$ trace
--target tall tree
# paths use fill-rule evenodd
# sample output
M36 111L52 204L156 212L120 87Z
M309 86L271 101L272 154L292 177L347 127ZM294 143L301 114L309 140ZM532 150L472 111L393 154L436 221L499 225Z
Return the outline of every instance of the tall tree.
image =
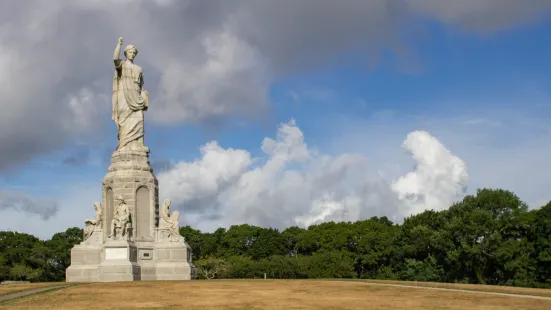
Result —
M50 256L45 267L49 274L49 276L58 281L64 279L65 270L70 266L70 256L71 250L74 246L82 241L83 230L77 227L73 227L68 229L64 232L54 234L51 239L45 242L46 247L50 250Z
M540 209L531 212L533 216L533 225L530 227L529 238L533 246L534 251L532 255L536 261L533 273L534 275L534 281L544 287L551 287L551 202L550 202Z
M202 254L202 250L204 246L203 243L204 242L203 235L199 230L194 229L188 225L180 228L180 233L185 239L192 249L192 257L194 261L199 260Z

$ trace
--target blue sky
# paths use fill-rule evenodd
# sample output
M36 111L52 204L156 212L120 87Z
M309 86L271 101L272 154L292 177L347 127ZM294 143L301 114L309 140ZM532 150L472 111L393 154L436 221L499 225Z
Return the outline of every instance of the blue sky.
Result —
M549 99L551 42L545 39L551 31L551 18L544 18L526 25L513 25L487 33L472 31L427 18L418 21L423 28L422 34L404 39L404 54L398 55L387 48L378 49L379 59L375 60L353 46L332 52L330 59L309 68L294 67L270 75L265 90L265 110L250 117L236 109L234 115L216 116L214 125L185 120L169 124L150 118L150 113L171 107L170 102L146 114L146 143L151 149L151 160L155 167L167 167L166 162L197 164L203 159L199 147L215 140L224 152L230 149L246 151L254 160L251 165L243 164L246 171L262 168L271 159L260 148L265 137L275 139L281 124L294 120L311 152L336 158L343 154L358 154L365 158L370 177L383 173L389 184L419 165L401 146L409 132L424 130L467 165L469 177L467 193L448 196L451 202L484 186L509 188L534 207L551 200L545 186L550 181L543 171L551 166L545 158L551 148L550 103ZM82 83L79 87L88 87L97 93L92 101L98 106L97 121L78 134L60 138L60 148L48 148L30 155L29 161L14 162L0 174L0 190L22 193L38 209L41 199L56 201L60 210L47 221L33 215L29 223L24 209L16 205L3 207L0 229L15 229L37 234L46 239L52 233L80 223L93 212L92 202L101 198L101 180L106 173L110 152L116 147L116 132L108 114L109 102L101 100L101 94L108 94L111 72L106 70ZM217 186L205 201L195 197L181 198L179 208L184 211L183 222L206 230L250 220L252 224L267 225L271 223L246 215L251 209L241 210L242 217L221 213L209 221L206 214L232 207L221 201L235 199L218 182L218 177L212 177ZM146 87L151 85L153 104L161 95L164 75L154 61L139 57L136 62L154 73L146 74ZM363 187L351 176L334 188L324 189L322 196L339 195L340 186ZM309 170L316 163L290 162L283 171L304 171L313 175L318 172ZM365 207L356 218L327 217L324 219L357 220L370 215L393 215ZM160 178L169 193L176 191L168 175ZM274 226L285 226L300 214L293 214L288 218L275 221ZM312 208L303 210L305 214L313 215L317 194L312 194ZM96 50L110 56L110 45ZM222 96L232 97L231 88L222 89ZM271 60L259 47L258 58ZM66 163L70 156L76 156L80 162ZM271 178L276 188L284 180ZM438 185L425 186L439 193ZM314 48L306 57L316 57ZM245 82L241 87L252 87Z

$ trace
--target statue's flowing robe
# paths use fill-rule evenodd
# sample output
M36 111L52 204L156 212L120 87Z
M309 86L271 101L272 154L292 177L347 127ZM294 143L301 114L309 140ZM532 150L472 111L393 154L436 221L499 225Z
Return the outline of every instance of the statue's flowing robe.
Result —
M161 214L160 224L159 227L165 228L169 230L171 239L176 239L180 237L181 236L179 232L179 211L174 211L170 216L168 209L164 205Z
M85 225L83 241L89 238L95 230L99 228L101 229L101 221L102 211L103 210L99 209L96 212L96 219L93 220L89 219L85 221Z
M119 59L114 61L115 65L115 72L113 84L112 107L112 118L116 123L118 135L118 143L117 150L122 150L131 142L135 141L144 136L144 110L147 110L147 96L143 91L143 86L144 82L142 69L138 66L129 61L123 61Z
M119 205L117 208L115 215L113 219L115 223L116 227L122 227L129 222L129 218L130 214L128 207L125 205Z

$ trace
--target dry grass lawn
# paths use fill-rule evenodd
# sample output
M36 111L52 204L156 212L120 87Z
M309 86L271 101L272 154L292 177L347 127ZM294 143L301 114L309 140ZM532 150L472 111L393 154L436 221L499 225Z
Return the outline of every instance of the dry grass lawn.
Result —
M353 280L358 281L374 283L389 284L406 285L411 286L430 287L441 288L458 289L478 291L491 292L515 294L528 295L540 296L547 297L551 297L551 289L521 288L523 287L495 286L489 285L467 284L442 283L432 282L394 281L384 280Z
M53 282L51 283L39 283L17 284L10 284L0 285L0 296L8 295L9 294L18 292L23 291L46 287L63 285L66 283L60 282Z
M427 309L477 309L492 310L523 309L527 310L551 309L551 300L543 300L469 293L369 285L360 282L344 281L284 280L215 280L208 281L158 282L95 283L27 297L4 304L4 309L85 309L91 307L95 309L249 309L404 309L412 310Z

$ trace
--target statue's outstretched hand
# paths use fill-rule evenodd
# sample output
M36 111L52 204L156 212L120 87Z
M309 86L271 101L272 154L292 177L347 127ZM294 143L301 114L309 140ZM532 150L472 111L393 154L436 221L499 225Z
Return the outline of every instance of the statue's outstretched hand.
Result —
M122 45L123 43L123 37L119 37L118 42L119 45Z

